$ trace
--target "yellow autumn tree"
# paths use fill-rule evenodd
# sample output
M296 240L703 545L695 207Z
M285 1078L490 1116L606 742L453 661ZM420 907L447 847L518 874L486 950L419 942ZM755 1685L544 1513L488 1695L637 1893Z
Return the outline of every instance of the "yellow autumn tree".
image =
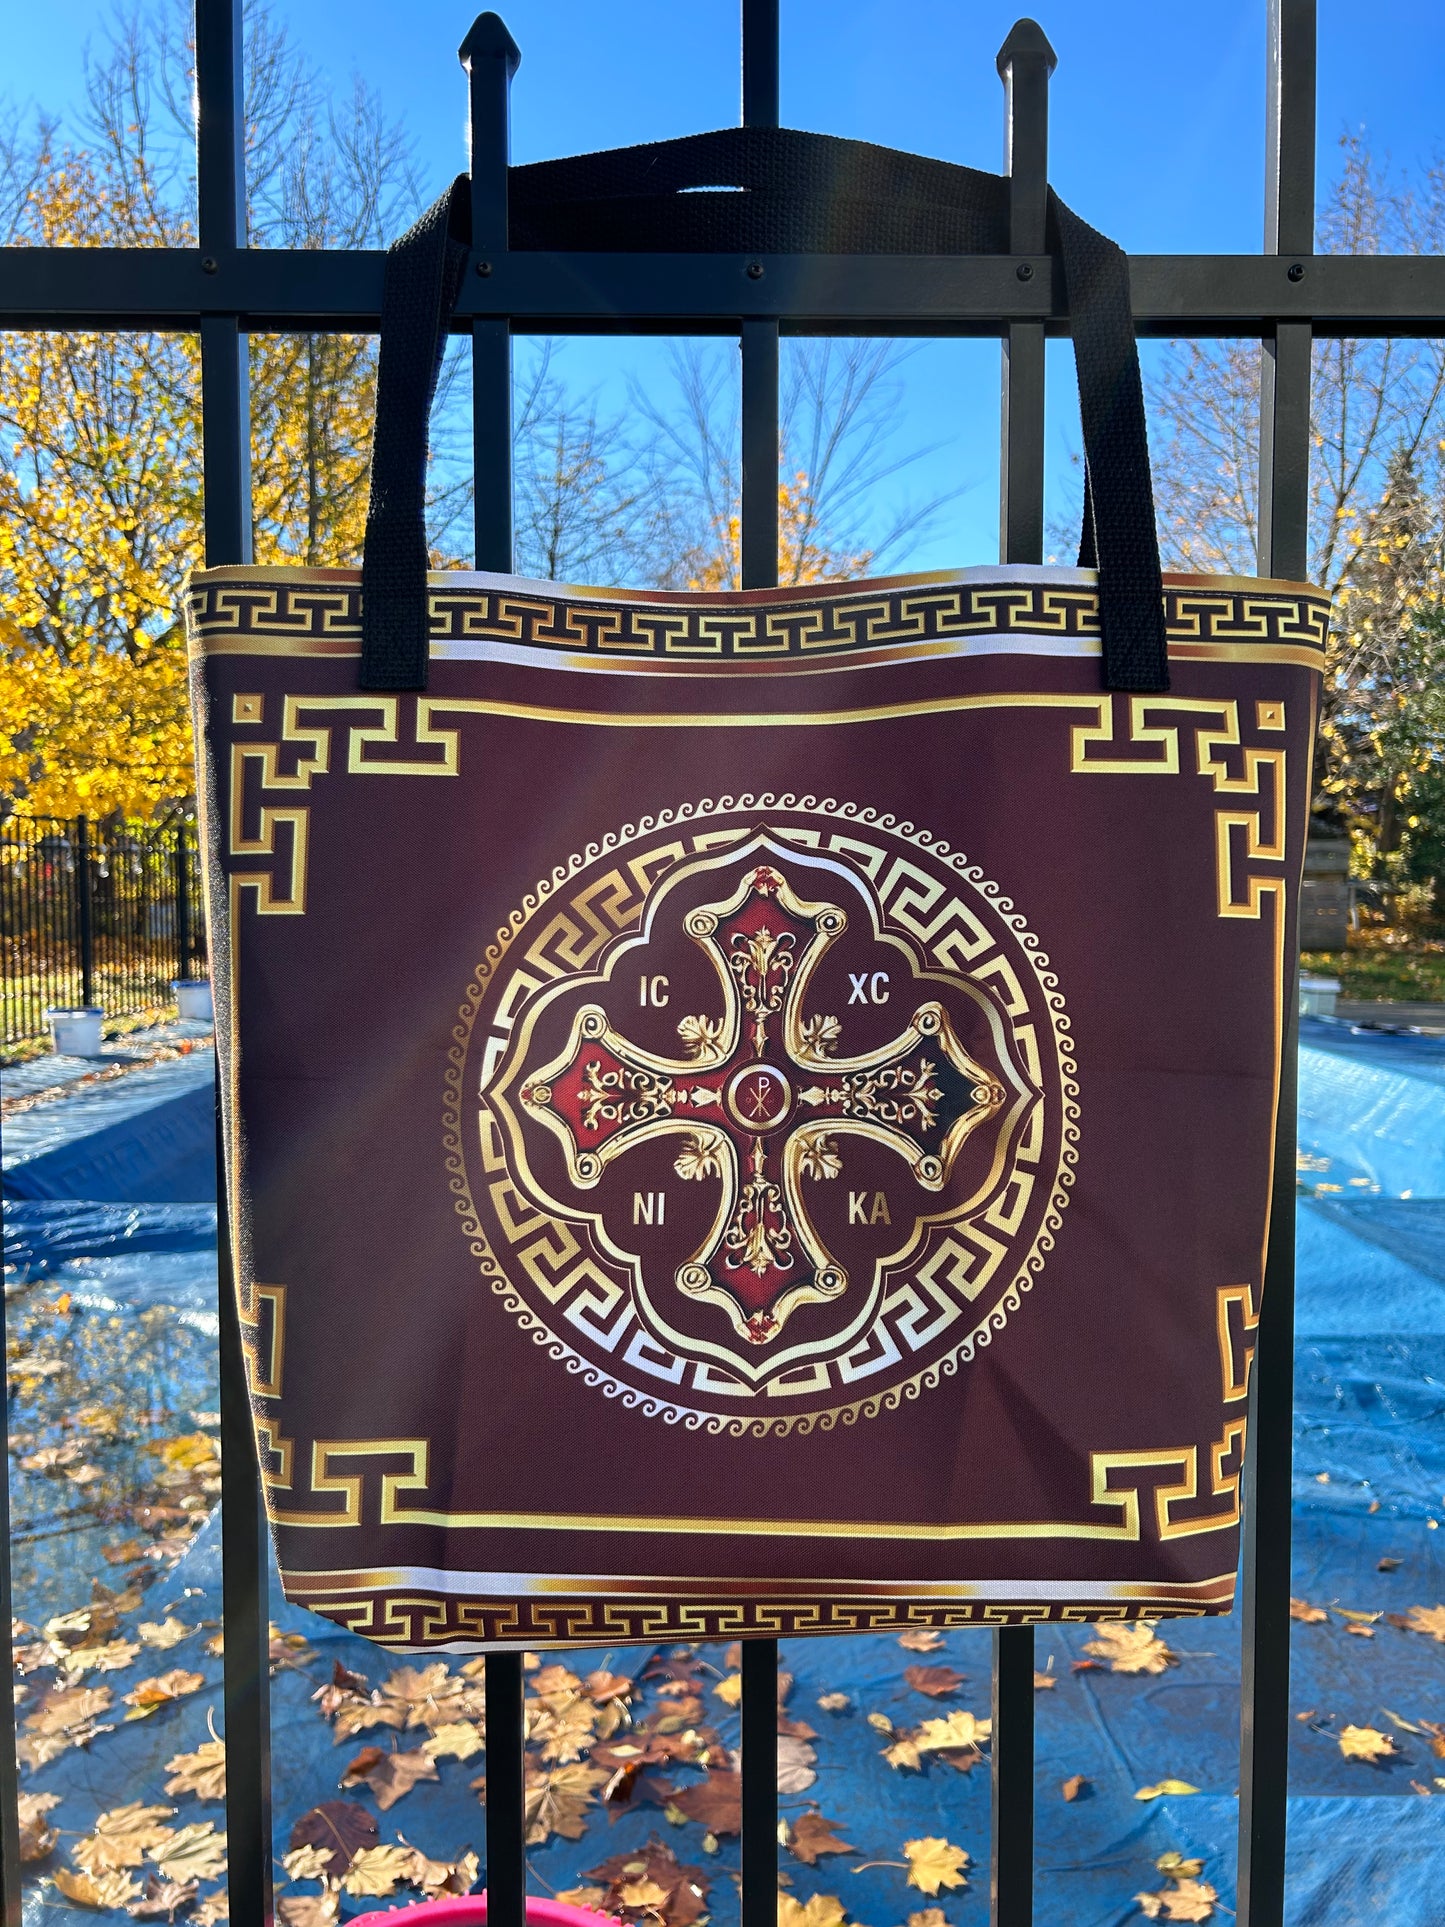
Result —
M191 335L36 333L0 334L0 814L149 818L186 806L194 788L182 600L186 575L203 559L199 341ZM250 351L255 545L258 561L355 562L362 547L376 362L375 340L337 336L255 336ZM189 180L158 158L158 136L134 105L150 98L158 59L184 75L190 49L149 35L141 18L118 39L91 90L93 137L85 148L55 151L42 139L26 160L30 186L6 239L13 245L179 247L195 245ZM352 127L330 130L350 172L338 171L315 132L297 140L279 184L259 160L252 179L285 213L267 232L265 207L252 217L252 237L315 245L358 244L395 220L382 191L398 159L369 103L358 98ZM259 9L252 19L248 67L261 89L251 108L253 145L277 147L276 113L297 114L299 65Z
M778 582L784 586L853 579L865 575L872 561L872 551L846 552L829 547L820 531L818 511L807 474L799 470L790 481L779 482L779 531ZM737 510L714 523L715 547L688 557L688 587L697 590L726 590L741 584L741 515Z

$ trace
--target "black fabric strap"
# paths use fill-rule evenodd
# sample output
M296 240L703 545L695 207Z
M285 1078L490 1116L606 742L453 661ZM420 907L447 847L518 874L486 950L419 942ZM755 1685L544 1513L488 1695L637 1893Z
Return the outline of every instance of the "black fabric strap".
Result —
M1163 596L1141 376L1132 319L1128 262L1122 250L1080 219L1050 191L1050 214L1063 267L1075 354L1085 455L1085 506L1079 564L1098 568L1105 689L1160 693L1169 687Z
M412 690L426 687L428 652L428 552L424 522L429 420L450 318L466 266L470 228L469 179L461 176L389 250L384 284L377 404L362 574L363 645L360 687L369 690Z
M1008 184L1006 178L857 142L778 129L738 128L512 169L509 174L509 245L513 250L652 252L1008 253ZM1148 692L1168 689L1167 652L1143 399L1131 310L1127 256L1050 194L1049 244L1062 275L1075 346L1086 462L1086 513L1079 563L1099 570L1104 688ZM423 688L427 665L424 502L427 420L448 322L466 260L467 183L464 176L388 253L377 418L363 578L363 688Z

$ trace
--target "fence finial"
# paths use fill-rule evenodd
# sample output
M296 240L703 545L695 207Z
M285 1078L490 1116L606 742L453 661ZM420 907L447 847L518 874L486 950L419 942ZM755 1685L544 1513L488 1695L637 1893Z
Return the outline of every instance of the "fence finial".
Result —
M1011 64L1020 56L1042 56L1047 60L1049 75L1053 73L1057 65L1057 55L1043 29L1031 18L1025 17L1018 20L1011 29L998 53L996 63L1000 77L1006 77Z
M505 60L509 78L515 74L521 62L521 53L504 22L496 12L488 11L478 15L457 51L462 63L469 71L474 58L499 57Z

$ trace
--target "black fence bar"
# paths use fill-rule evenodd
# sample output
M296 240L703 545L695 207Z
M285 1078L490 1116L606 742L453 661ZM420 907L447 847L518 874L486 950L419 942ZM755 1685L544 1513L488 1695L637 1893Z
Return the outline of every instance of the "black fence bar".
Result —
M229 1917L233 1927L271 1927L273 1908L270 1790L269 1589L270 1557L234 1274L234 1247L223 1181L218 1187L219 1354L222 1457L222 1526L225 1730ZM203 265L233 259L246 242L243 0L195 0L198 226ZM248 341L236 313L222 309L201 314L202 450L206 560L209 566L248 562L252 554ZM217 1083L217 1176L224 1174L229 1154L221 1089ZM217 1015L227 1017L230 997L221 995Z
M488 1897L488 1927L524 1927L527 1871L525 1849L525 1718L523 1669L521 1653L489 1653L485 1665L486 1749L485 1823L486 1835L486 1889Z
M475 317L507 319L526 332L594 334L707 333L736 336L739 317L778 318L782 334L1000 337L1011 320L1044 319L1051 337L1068 333L1066 305L1047 256L731 255L621 253L551 254L518 250L496 263L491 276L468 275L457 304L454 329L467 333ZM0 248L0 328L191 329L204 309L241 314L256 332L377 332L385 257L380 251L246 250L224 257L185 249ZM1323 255L1309 261L1306 275L1289 278L1295 259L1255 255L1137 255L1129 257L1133 315L1140 335L1257 338L1282 320L1310 321L1317 337L1427 337L1439 334L1445 315L1445 255Z
M994 1927L1029 1927L1033 1914L1034 1781L1034 1632L1029 1626L995 1632L992 1675L991 1917ZM1000 561L1041 563L1043 559L1044 479L1045 328L1041 321L1014 321L1006 327L1002 360L1000 494ZM1010 181L1010 247L1019 254L1037 254L1045 248L1048 168L1048 83L1057 61L1047 38L1033 21L1018 22L996 57L1006 97L1006 166Z
M1284 1920L1289 1738L1291 1525L1294 1368L1296 1130L1298 1053L1297 953L1285 959L1282 1063L1276 1131L1271 1220L1251 1386L1241 1557L1242 1670L1238 1896L1239 1927L1281 1927ZM1307 274L1314 243L1316 0L1269 0L1265 248ZM1311 330L1308 321L1281 322L1262 344L1258 529L1258 565L1260 573L1304 580L1308 571L1311 366Z
M177 960L177 981L189 980L192 959L190 901L190 864L186 837L181 833L176 840L174 871L175 929Z
M521 55L500 17L488 11L477 18L458 51L469 80L469 120L474 280L484 281L505 270L508 239L507 170L509 159L509 88ZM512 434L512 357L510 320L504 315L473 320L472 325L475 566L479 569L509 572L513 555Z
M520 1653L489 1654L485 1662L486 1738L485 1835L489 1927L524 1927L527 1883L525 1804L525 1721L523 1667ZM507 179L510 139L509 90L521 53L500 17L490 11L477 17L458 52L468 77L472 239L476 275L484 279L504 265L508 239ZM512 370L510 322L503 316L473 322L474 555L477 568L506 574L513 567Z
M765 1639L741 1642L741 1927L776 1927L778 1886L777 1721L778 1641ZM776 586L779 572L779 326L775 314L741 321L740 580L744 589ZM779 126L779 0L741 0L742 123L746 126ZM766 279L760 262L744 265L743 278L761 287Z
M77 932L82 1006L92 1006L94 997L93 884L88 819L82 814L76 825Z

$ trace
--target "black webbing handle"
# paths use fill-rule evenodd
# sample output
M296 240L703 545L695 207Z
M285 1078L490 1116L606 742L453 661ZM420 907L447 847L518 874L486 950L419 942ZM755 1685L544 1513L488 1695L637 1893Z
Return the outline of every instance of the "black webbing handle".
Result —
M384 285L376 412L362 571L363 642L360 687L367 690L414 690L426 687L428 654L428 552L425 523L425 489L430 418L447 332L470 250L469 177L461 176L388 251Z
M1008 253L1008 181L1002 177L862 143L780 129L738 128L509 170L509 244L514 250L687 252ZM1167 649L1142 387L1132 317L1127 256L1049 193L1049 247L1062 275L1075 348L1086 466L1086 506L1080 564L1098 568L1105 689L1156 693L1168 689ZM428 646L424 504L428 417L447 329L466 260L467 182L463 176L387 254L376 428L363 574L363 688L418 689L426 687Z

